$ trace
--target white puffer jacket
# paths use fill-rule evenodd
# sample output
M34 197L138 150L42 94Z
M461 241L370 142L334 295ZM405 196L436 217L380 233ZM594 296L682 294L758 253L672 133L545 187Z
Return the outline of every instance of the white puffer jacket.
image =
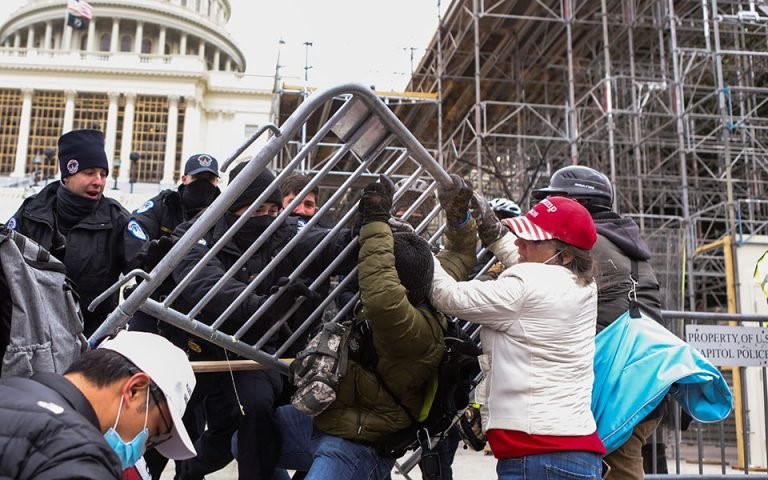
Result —
M491 246L493 253L508 267L496 281L457 282L444 272L436 261L431 299L432 305L440 311L483 326L480 334L484 353L479 360L485 377L476 392L476 400L482 404L483 429L514 430L530 434L576 436L592 434L597 428L590 408L593 379L594 342L597 310L597 290L594 282L588 286L579 286L572 272L561 266L538 263L517 263L517 252L513 235L507 235Z

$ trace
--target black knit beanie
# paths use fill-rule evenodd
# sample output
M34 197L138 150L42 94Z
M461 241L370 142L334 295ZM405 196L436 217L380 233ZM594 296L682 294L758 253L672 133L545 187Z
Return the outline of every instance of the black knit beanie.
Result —
M239 196L229 208L229 212L234 212L245 206L252 204L275 180L275 175L267 169L264 169ZM273 203L279 207L282 207L282 197L280 193L280 188L276 186L264 203ZM229 174L229 183L231 184L239 173L245 168L247 162L243 162L234 167Z
M82 129L84 130L73 130L61 136L58 140L58 156L60 167L61 178L67 177L89 168L101 168L109 172L109 167L105 150L104 133L98 130Z
M429 243L416 233L399 232L394 234L394 246L395 266L401 283L408 291L408 301L415 306L427 302L433 278L434 269L433 256Z

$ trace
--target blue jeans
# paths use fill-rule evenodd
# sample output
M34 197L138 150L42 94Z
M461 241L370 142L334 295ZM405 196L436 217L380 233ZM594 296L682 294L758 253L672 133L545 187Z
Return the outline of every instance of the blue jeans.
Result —
M379 480L388 478L394 465L395 459L383 457L376 452L374 448L360 443L325 434L315 428L311 441L314 460L305 480Z
M576 451L565 451L498 460L497 467L498 480L601 480L602 466L601 456L595 453Z

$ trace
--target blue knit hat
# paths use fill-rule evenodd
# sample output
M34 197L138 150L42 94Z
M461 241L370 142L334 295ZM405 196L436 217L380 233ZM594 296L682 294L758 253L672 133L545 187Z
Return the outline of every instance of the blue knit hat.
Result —
M58 156L59 160L61 177L64 178L75 174L83 170L90 168L101 168L109 172L109 167L105 150L104 133L98 130L83 129L85 130L73 130L61 136L58 141Z

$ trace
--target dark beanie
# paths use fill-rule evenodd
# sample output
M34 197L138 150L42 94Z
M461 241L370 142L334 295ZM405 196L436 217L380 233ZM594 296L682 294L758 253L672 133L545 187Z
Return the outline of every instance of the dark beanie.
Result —
M105 150L104 133L98 130L83 129L85 130L73 130L61 136L58 140L58 156L59 160L61 177L64 178L75 174L83 170L91 168L101 168L109 172L109 167Z
M245 206L249 206L274 182L275 178L274 174L265 168L246 188L229 208L229 211L234 212ZM282 208L282 198L279 187L276 187L264 201L263 203L272 203ZM242 162L233 168L229 175L229 183L231 184L240 172L244 169L248 162Z
M433 278L434 269L433 256L429 243L418 234L406 232L394 233L394 246L395 266L401 283L408 291L408 301L415 306L426 302L429 294Z

